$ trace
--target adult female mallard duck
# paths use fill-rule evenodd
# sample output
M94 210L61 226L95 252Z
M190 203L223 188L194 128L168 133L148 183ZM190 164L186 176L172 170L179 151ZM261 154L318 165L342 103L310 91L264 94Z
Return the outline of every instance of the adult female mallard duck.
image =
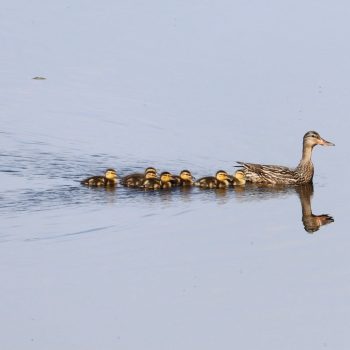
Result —
M123 177L121 182L123 186L130 187L140 187L143 183L145 179L147 179L156 178L157 174L156 169L152 167L147 167L149 168L146 168L144 173L134 173L127 175Z
M155 190L158 189L164 189L171 188L173 179L174 179L171 173L167 172L162 172L159 178L153 178L145 179L140 187L148 190L151 189Z
M325 140L315 131L308 131L303 138L303 146L302 157L298 165L294 170L287 167L274 165L266 165L238 162L243 167L243 171L247 180L245 181L260 184L270 184L295 185L311 183L314 175L314 167L311 158L313 147L317 145L328 146L334 146L334 144Z
M113 187L116 185L117 181L117 175L115 170L113 169L107 169L104 176L95 176L87 178L81 181L81 184L89 186L98 187Z
M176 186L181 186L185 187L188 186L192 186L194 183L194 178L189 170L182 170L179 175L180 176L174 175L173 176L174 180L172 182L173 185Z
M229 176L226 171L220 170L216 172L215 178L214 176L210 176L201 178L197 181L196 181L195 185L200 187L203 188L225 188L229 187L230 183Z

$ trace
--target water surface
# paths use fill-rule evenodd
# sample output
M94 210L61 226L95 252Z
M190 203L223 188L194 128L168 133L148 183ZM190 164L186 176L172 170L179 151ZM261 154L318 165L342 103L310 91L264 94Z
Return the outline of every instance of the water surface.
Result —
M183 4L96 2L47 4L18 0L5 3L1 21L0 146L0 259L1 291L0 342L3 349L228 349L348 349L350 342L348 331L350 318L349 291L348 186L344 185L349 168L346 142L349 125L349 43L349 6L346 2L309 4L304 2L234 3L223 1L213 4L191 0ZM250 186L220 191L194 189L146 192L118 187L114 190L85 188L78 181L113 166L121 176L151 166L174 173L188 167L197 178L223 169L233 173L236 160L294 166L301 156L301 137L309 130L315 130L337 146L333 148L316 147L314 151L315 176L313 186L271 188ZM33 80L37 75L47 79Z

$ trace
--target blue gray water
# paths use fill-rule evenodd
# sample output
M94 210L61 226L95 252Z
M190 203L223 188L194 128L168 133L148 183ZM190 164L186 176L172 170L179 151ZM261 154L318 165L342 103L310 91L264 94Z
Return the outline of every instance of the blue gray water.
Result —
M345 183L349 168L346 142L349 125L349 6L346 2L307 4L303 2L236 3L221 1L215 3L192 1L182 3L139 2L124 4L113 1L63 1L58 4L6 0L1 16L0 149L0 272L1 280L0 344L3 349L227 349L349 349L350 298L348 219L349 191ZM233 174L237 160L294 166L300 160L302 135L309 130L315 130L337 147L316 147L314 151L315 176L313 186L274 188L245 187L220 191L196 189L146 192L118 187L113 190L87 188L80 185L79 180L113 166L120 176L152 166L174 173L188 167L197 178L224 169ZM47 80L32 80L40 75Z

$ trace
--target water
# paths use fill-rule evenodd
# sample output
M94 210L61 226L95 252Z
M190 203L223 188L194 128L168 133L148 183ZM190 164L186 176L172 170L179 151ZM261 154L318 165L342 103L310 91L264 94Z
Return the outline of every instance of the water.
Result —
M34 1L29 8L23 0L7 2L1 15L0 152L0 263L1 289L0 344L3 349L212 349L216 348L303 349L348 349L350 342L348 331L350 318L349 293L348 187L344 184L349 168L346 142L349 125L348 75L349 71L349 6L346 2L309 4L301 3L233 3L224 1L214 4L190 0L184 4L96 2L61 2L55 5ZM314 151L315 176L313 186L281 188L247 187L216 191L196 189L146 192L119 187L113 190L87 188L80 185L79 180L113 166L120 176L152 166L174 172L189 168L197 178L223 169L233 173L236 160L293 166L299 162L302 136L307 130L316 130L326 139L337 144L334 148L316 147ZM47 80L32 80L40 75Z

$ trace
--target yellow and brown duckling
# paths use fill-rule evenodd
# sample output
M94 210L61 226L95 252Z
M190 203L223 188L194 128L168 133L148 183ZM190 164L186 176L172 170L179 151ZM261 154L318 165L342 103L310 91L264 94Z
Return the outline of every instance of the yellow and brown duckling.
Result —
M229 187L230 183L229 176L226 171L220 170L216 173L215 177L213 176L204 177L196 181L195 185L200 187L203 188L225 188Z
M94 187L112 187L116 186L117 182L117 174L115 170L110 168L111 169L107 169L104 176L93 176L85 179L81 181L81 184Z
M152 167L147 167L149 168L146 168L144 173L134 173L127 175L123 178L121 182L123 186L130 187L141 187L145 179L157 178L157 173L156 169Z
M192 186L194 183L195 178L194 178L189 170L182 170L178 176L177 175L173 175L174 180L172 182L173 185L176 186L181 186L183 187Z
M174 179L172 174L168 172L162 172L159 178L151 178L145 179L140 187L150 190L151 189L155 190L156 189L164 189L171 188L173 179Z
M240 170L237 170L234 175L229 177L230 183L231 181L232 186L240 186L245 185L246 181L244 171Z
M161 188L165 189L173 187L172 180L173 182L174 178L173 175L169 172L162 172L160 175Z

